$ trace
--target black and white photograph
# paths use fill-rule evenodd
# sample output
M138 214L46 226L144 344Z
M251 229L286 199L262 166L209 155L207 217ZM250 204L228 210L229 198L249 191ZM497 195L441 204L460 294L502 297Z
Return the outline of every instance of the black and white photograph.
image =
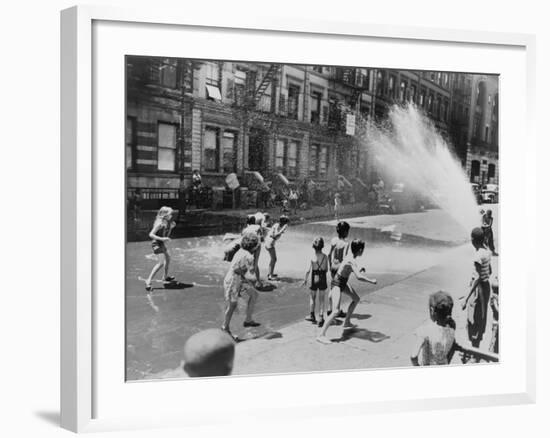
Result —
M127 381L246 375L287 374L446 365L459 366L488 365L499 363L499 75L473 72L392 69L369 66L314 65L126 55L126 89L125 164L126 225L125 324Z

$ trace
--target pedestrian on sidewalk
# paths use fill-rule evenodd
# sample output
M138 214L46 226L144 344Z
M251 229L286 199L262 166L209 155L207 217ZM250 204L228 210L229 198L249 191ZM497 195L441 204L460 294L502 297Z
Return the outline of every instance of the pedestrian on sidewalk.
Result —
M354 310L359 301L359 296L348 282L351 274L353 273L359 281L367 282L373 284L377 283L376 279L368 278L364 273L366 269L357 267L357 258L363 254L365 246L365 242L356 238L350 245L352 256L348 256L340 265L336 274L331 283L330 297L332 304L332 312L325 321L320 334L317 339L318 342L325 343L332 343L325 335L329 327L337 316L340 309L341 299L342 293L347 295L351 298L351 302L347 310L345 319L343 325L343 329L348 330L357 327L351 323L350 320Z
M255 327L261 325L253 320L253 311L259 293L254 289L253 280L248 274L255 272L255 261L254 254L260 243L259 237L256 233L248 232L243 235L240 244L241 248L237 252L233 258L231 265L224 279L224 297L226 302L226 306L222 328L226 332L232 336L230 329L230 323L238 302L238 298L246 294L248 297L245 321L243 322L244 327Z
M336 229L337 236L331 240L331 245L329 253L329 265L331 274L331 278L334 278L342 262L349 252L349 242L346 240L350 231L350 224L344 221L337 222ZM340 310L337 316L344 318L347 314ZM330 314L330 309L326 314ZM331 307L329 302L329 309Z
M284 234L288 227L289 222L289 218L283 214L279 219L278 223L274 224L268 232L265 241L265 247L268 252L270 256L270 261L268 275L268 280L278 280L278 275L274 273L275 266L277 261L277 258L275 244L278 239Z
M475 251L473 261L473 271L470 286L470 291L464 301L462 308L467 310L467 326L469 339L473 347L478 348L483 338L486 329L487 321L488 306L491 290L490 281L490 277L492 273L491 262L491 253L485 246L485 234L481 228L477 227L471 231L471 241Z
M325 296L327 292L328 256L323 253L324 241L322 237L317 237L313 242L314 255L310 261L308 266L303 285L307 285L308 277L310 280L310 301L310 311L309 316L304 319L316 325L315 310L316 298L318 298L319 306L319 319L318 326L323 327L325 320Z
M334 197L334 217L336 221L338 221L341 210L342 205L341 196L339 192L336 192L335 196Z
M190 377L203 377L226 376L232 374L235 352L235 340L225 332L221 330L212 328L197 333L191 336L184 345L183 350L183 371Z
M158 256L158 262L153 268L146 282L145 288L148 293L152 291L151 283L154 277L159 270L164 266L164 272L163 281L168 282L176 280L173 276L169 276L170 254L166 244L170 239L170 233L176 225L172 219L174 212L172 208L164 206L159 209L152 229L148 236L152 239L152 244L153 253Z

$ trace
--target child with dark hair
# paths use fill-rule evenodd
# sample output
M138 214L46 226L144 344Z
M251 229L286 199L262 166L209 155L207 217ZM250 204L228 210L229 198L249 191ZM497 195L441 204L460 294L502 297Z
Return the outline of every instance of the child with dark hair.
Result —
M416 331L416 340L411 355L411 363L416 366L423 365L443 365L449 363L454 352L456 324L452 318L453 299L447 292L439 291L430 295L429 300L429 308L430 320Z
M482 228L484 233L485 239L485 243L486 247L490 250L493 256L497 256L498 255L495 250L494 241L494 236L492 227L493 223L492 210L488 208L484 214L483 213L482 220Z
M316 324L317 322L315 315L315 306L317 295L319 299L319 327L324 326L325 298L327 288L328 258L322 251L324 245L324 241L322 237L317 237L313 242L314 255L310 261L303 284L306 285L309 277L310 279L310 313L306 320Z
M377 283L376 279L368 278L364 273L364 268L358 268L356 259L363 254L365 246L365 242L356 238L351 243L350 247L352 255L351 257L346 257L339 267L331 283L330 297L332 304L332 311L324 323L322 330L317 340L322 343L332 343L326 336L326 331L333 321L338 315L340 308L342 294L348 295L352 300L347 310L346 316L343 325L344 330L355 328L355 325L351 324L350 320L354 310L359 301L359 297L353 288L348 282L351 274L353 273L359 281L367 282L373 284Z
M472 275L470 286L470 291L463 303L463 311L468 306L467 315L467 326L469 339L473 347L478 348L481 342L486 329L487 321L487 314L491 288L490 283L490 277L492 273L491 262L491 253L485 246L485 234L481 228L477 227L471 231L471 241L475 251L473 262L474 268Z
M349 244L347 240L350 230L350 224L344 221L339 221L336 226L337 237L334 237L331 241L331 245L328 257L329 257L329 266L332 279L335 276L338 269L344 258L349 252ZM337 316L343 318L346 316L345 312L340 310ZM327 314L330 314L330 309Z
M261 288L262 284L260 277L259 260L261 249L261 241L263 241L263 235L264 231L261 225L257 223L257 219L255 215L249 215L247 218L246 227L243 229L242 234L243 235L250 233L257 235L259 244L257 246L254 253L254 271L256 278L256 286Z
M248 296L246 316L243 326L247 327L255 327L261 325L252 319L252 315L258 295L257 291L254 289L252 280L246 274L254 272L254 255L257 248L260 244L259 237L254 233L246 233L241 237L240 248L234 256L232 260L231 265L224 279L224 294L226 302L226 307L222 329L231 335L230 326L231 319L238 302L238 298L245 292Z
M283 215L279 218L279 222L273 225L273 227L267 232L267 236L265 242L265 247L268 252L270 256L270 260L268 276L268 280L277 280L278 276L274 273L274 269L277 261L277 258L275 244L276 242L288 228L289 220L287 216Z

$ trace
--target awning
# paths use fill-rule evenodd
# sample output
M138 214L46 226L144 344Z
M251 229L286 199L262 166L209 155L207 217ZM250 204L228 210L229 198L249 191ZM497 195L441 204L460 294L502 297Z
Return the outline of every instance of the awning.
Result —
M207 95L207 97L218 100L222 100L221 93L218 87L213 86L209 85L206 85Z

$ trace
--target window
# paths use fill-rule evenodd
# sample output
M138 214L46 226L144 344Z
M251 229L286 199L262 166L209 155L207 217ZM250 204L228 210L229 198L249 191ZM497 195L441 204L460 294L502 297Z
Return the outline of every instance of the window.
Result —
M391 96L389 97L394 97L395 79L395 77L394 76L390 76L389 80L388 93Z
M297 159L298 143L295 141L291 141L288 143L287 164L287 173L289 177L297 177Z
M298 119L299 97L300 93L300 87L295 85L289 85L288 90L288 116L295 119Z
M312 178L317 176L318 156L319 150L319 146L314 144L313 144L311 145L310 146L309 167L309 174Z
M328 160L328 153L327 146L321 146L319 150L318 159L318 177L321 178L325 178L327 174Z
M322 97L322 93L314 91L311 94L311 123L318 124L320 123L321 105Z
M219 151L218 134L218 130L214 128L206 128L204 136L204 170L209 171L218 172Z
M176 126L172 124L158 122L158 170L173 171L175 170L176 147Z
M405 81L401 81L400 85L399 98L400 101L404 102L406 98L406 83Z
M135 154L135 150L137 141L136 124L136 119L133 117L128 117L126 121L126 168L130 169L134 167Z
M416 87L415 85L411 85L410 90L410 101L415 102L416 100Z
M429 95L428 100L428 111L431 113L433 110L433 95Z
M236 167L235 165L237 145L237 136L231 132L225 131L222 138L223 164L223 169L224 173L229 173L234 172Z
M424 107L425 101L425 92L424 89L421 93L420 97L420 101L419 102L421 107Z
M167 87L172 88L176 88L177 80L177 65L175 60L165 60L160 67L159 72L159 76L160 84Z
M488 178L494 178L496 175L496 168L495 164L492 164L492 163L488 165Z
M282 140L277 140L276 147L275 166L277 170L277 171L282 172L284 173L285 167L285 142Z
M214 86L219 88L220 86L220 68L218 63L212 62L208 62L206 65L206 85Z
M323 73L323 67L321 66L313 66L312 70L318 73Z
M378 70L377 76L376 91L377 95L381 95L383 94L384 86L384 77L383 72L379 71Z
M487 142L489 141L489 128L487 125L485 128L484 141Z

